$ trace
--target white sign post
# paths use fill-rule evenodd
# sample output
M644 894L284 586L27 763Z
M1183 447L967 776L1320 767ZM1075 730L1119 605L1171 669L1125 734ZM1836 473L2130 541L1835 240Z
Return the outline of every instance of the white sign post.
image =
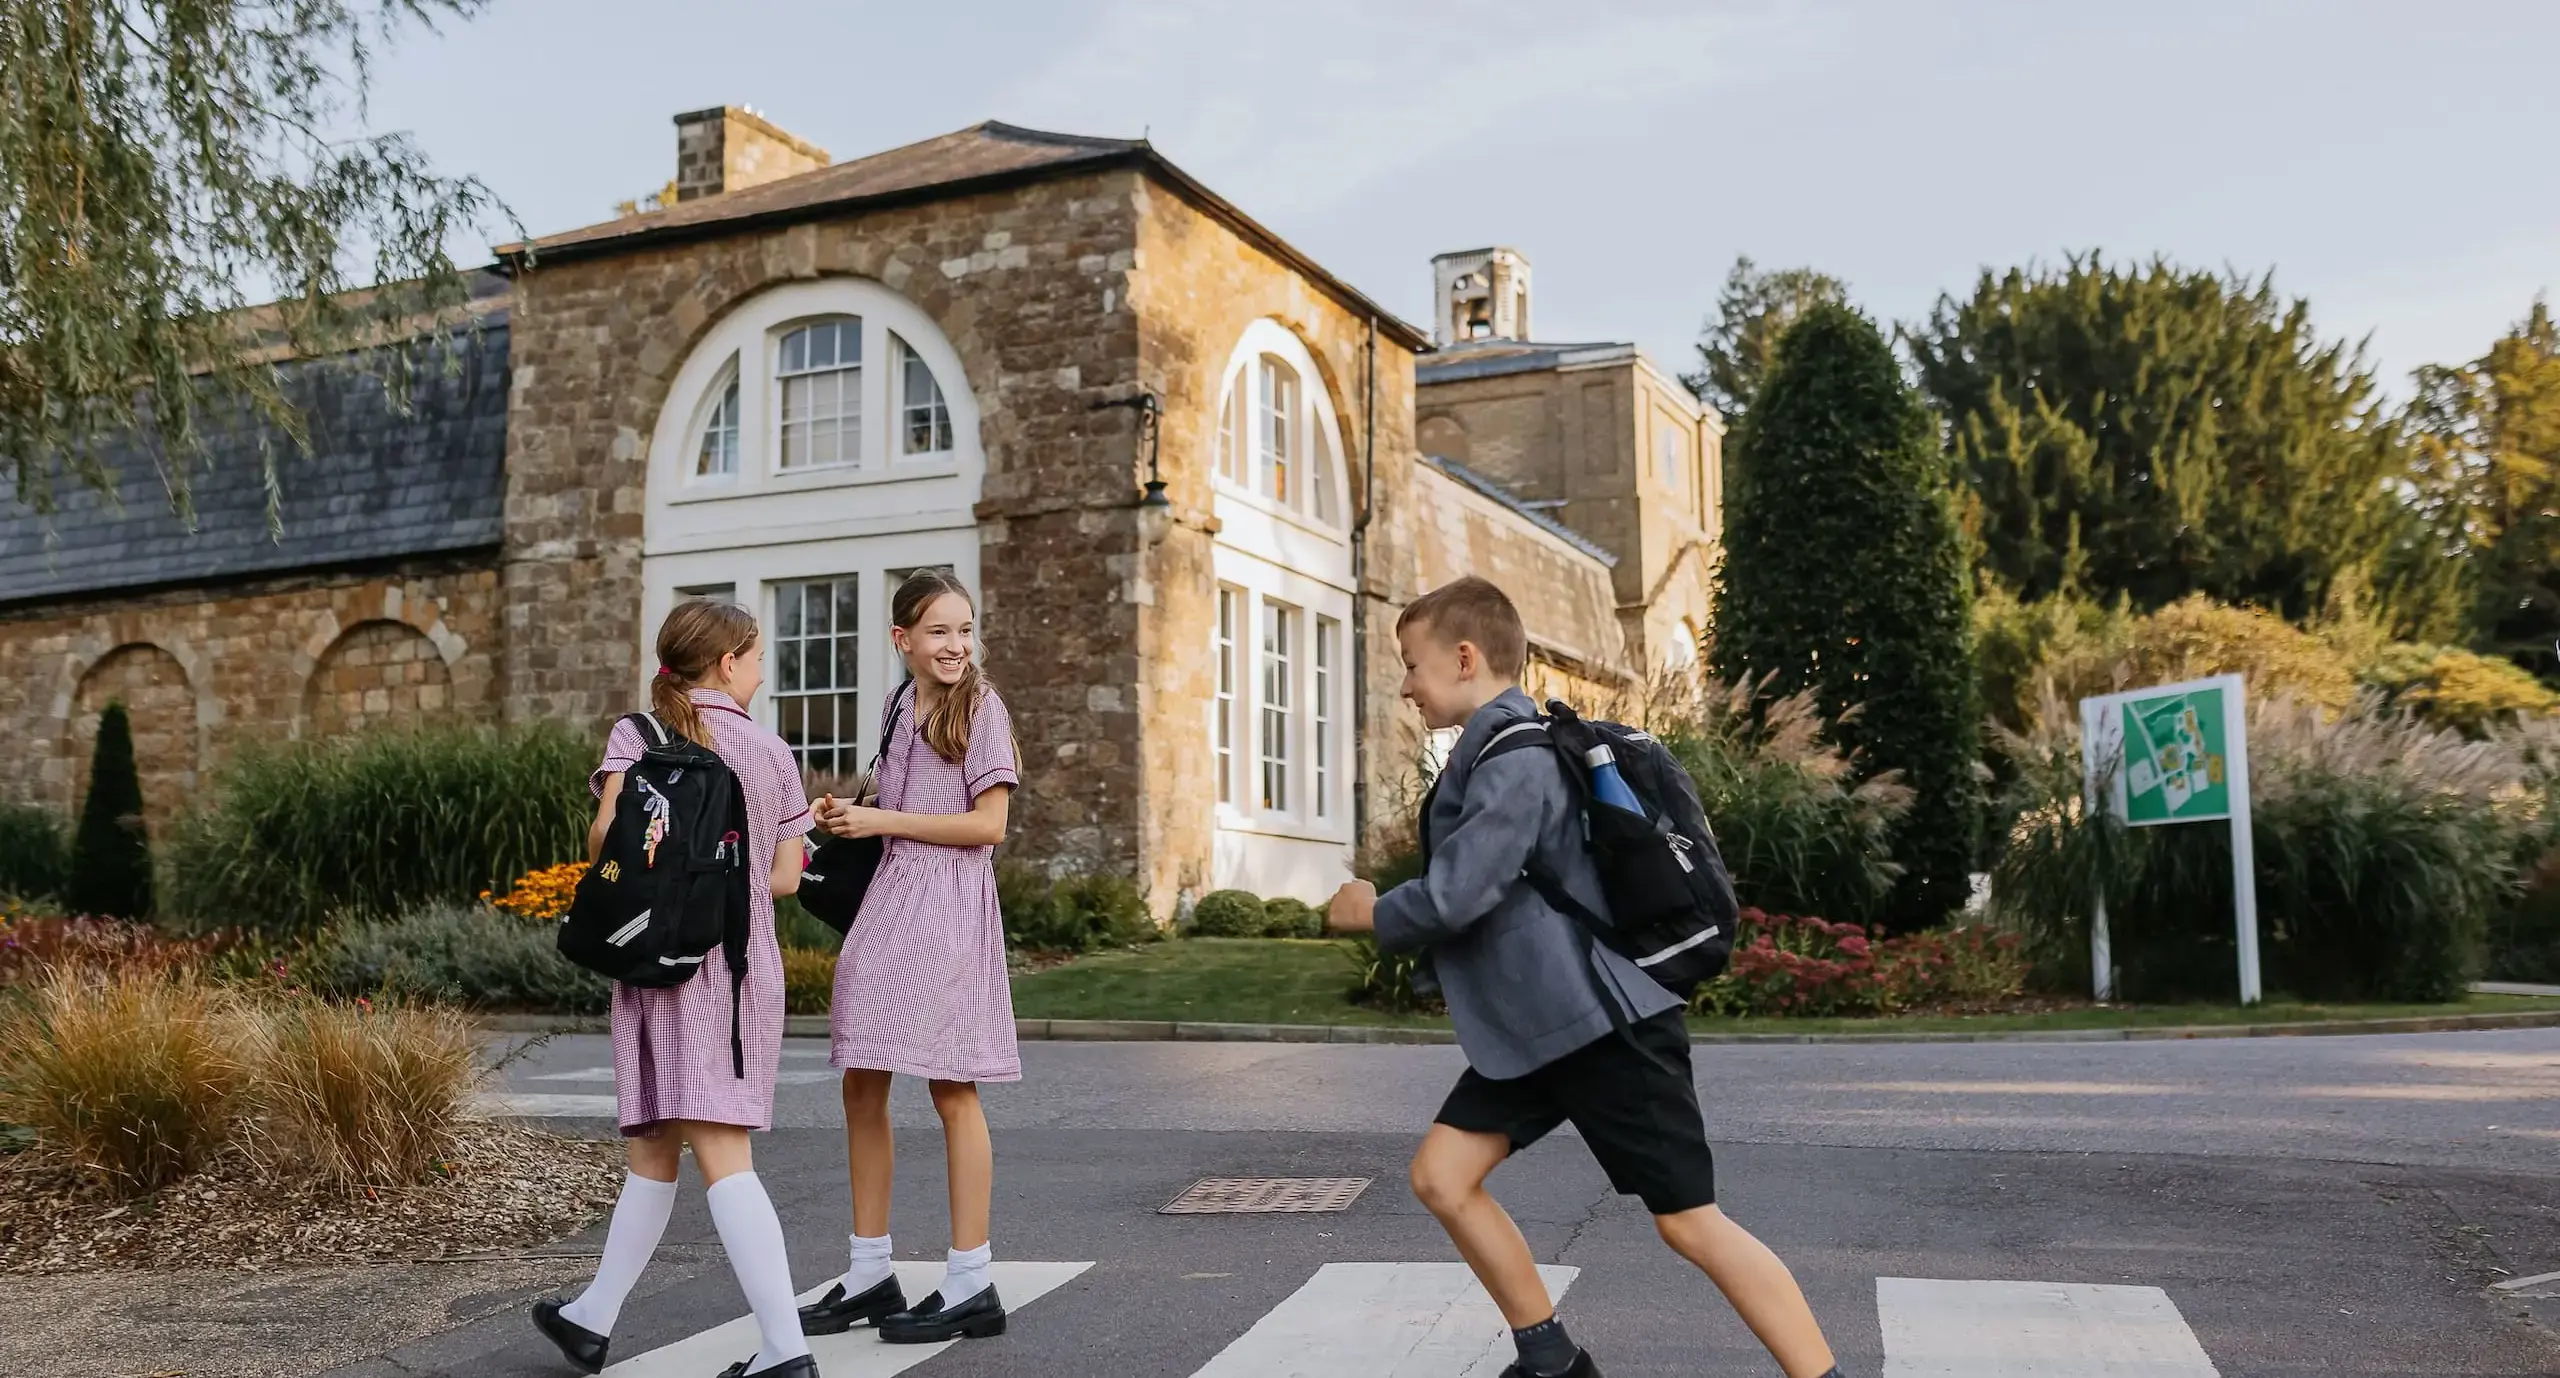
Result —
M2088 698L2081 701L2085 800L2092 813L2103 806L2130 827L2226 820L2230 821L2240 1001L2246 1006L2262 999L2245 715L2245 682L2236 674ZM2091 931L2094 994L2101 1001L2113 996L2112 955L2103 885L2093 904Z

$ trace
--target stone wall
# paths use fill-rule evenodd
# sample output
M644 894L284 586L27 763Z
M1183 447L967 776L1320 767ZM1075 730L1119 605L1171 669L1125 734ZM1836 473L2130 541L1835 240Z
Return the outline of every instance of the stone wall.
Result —
M281 741L341 726L347 714L371 722L447 717L488 722L499 716L498 579L494 569L447 562L384 574L270 581L217 592L183 591L75 606L17 609L0 616L0 658L12 671L0 680L0 717L23 744L19 766L0 787L5 796L73 812L85 789L98 712L110 698L122 698L132 715L149 822L163 827L206 780L204 772L246 741Z
M1362 502L1370 322L1300 274L1166 190L1143 184L1133 190L1139 215L1138 270L1132 277L1142 344L1141 383L1159 394L1165 407L1161 462L1171 506L1151 527L1139 619L1146 677L1140 693L1146 743L1145 878L1158 897L1203 888L1210 869L1215 789L1204 733L1214 694L1213 478L1218 396L1222 370L1247 326L1267 316L1294 332L1312 355L1343 434L1333 438L1348 470L1355 521ZM1382 802L1400 782L1419 749L1419 726L1396 692L1402 673L1391 629L1397 611L1418 592L1414 564L1413 352L1383 330L1376 341L1374 510L1365 529L1365 567L1356 602L1361 757L1356 778L1365 801ZM1405 820L1370 806L1368 824L1400 832Z
M1131 412L1094 406L1134 392L1137 327L1130 308L1138 173L1105 172L982 195L606 256L549 261L522 276L515 310L505 591L511 714L597 725L625 709L639 675L643 496L650 440L674 373L700 336L729 308L776 284L837 274L868 277L905 296L937 323L960 358L980 403L986 472L979 508L987 670L1013 709L1027 784L1014 810L1020 854L1077 866L1136 869L1141 843L1138 602L1145 594Z

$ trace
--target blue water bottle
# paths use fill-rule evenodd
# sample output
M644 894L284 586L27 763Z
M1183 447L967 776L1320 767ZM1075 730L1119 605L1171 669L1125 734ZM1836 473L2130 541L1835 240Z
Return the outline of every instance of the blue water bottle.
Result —
M1605 743L1592 746L1586 753L1586 761L1591 770L1593 796L1597 802L1611 806L1641 818L1647 816L1645 808L1624 779L1615 762L1613 749Z

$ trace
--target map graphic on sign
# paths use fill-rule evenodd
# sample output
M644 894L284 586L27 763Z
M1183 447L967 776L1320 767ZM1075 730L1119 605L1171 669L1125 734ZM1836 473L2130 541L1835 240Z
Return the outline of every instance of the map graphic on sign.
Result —
M2226 817L2231 813L2223 694L2215 687L2126 700L2122 707L2126 820L2133 824L2202 821Z

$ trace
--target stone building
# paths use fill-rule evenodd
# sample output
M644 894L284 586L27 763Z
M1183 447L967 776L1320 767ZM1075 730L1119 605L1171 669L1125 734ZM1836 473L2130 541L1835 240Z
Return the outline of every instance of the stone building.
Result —
M1483 476L1614 556L1613 590L1629 663L1676 670L1693 664L1709 617L1711 578L1719 540L1723 419L1630 343L1535 343L1530 336L1530 264L1516 249L1494 247L1435 258L1435 346L1416 366L1416 436L1420 452Z
M681 597L735 597L764 621L770 678L755 709L816 772L851 772L876 748L878 710L900 673L885 633L890 592L906 570L948 565L979 590L987 671L1012 703L1025 776L1012 853L1030 861L1135 874L1164 912L1217 885L1318 899L1345 875L1361 837L1404 833L1403 804L1426 748L1398 689L1394 613L1425 588L1470 570L1504 581L1523 602L1542 684L1619 684L1664 635L1644 592L1679 584L1712 509L1679 510L1624 447L1685 415L1691 493L1708 481L1709 419L1668 406L1640 358L1498 368L1496 350L1555 350L1498 336L1448 345L1395 318L1139 141L1062 136L991 123L841 164L742 109L680 115L674 200L653 210L504 248L458 356L404 415L363 379L312 363L315 448L283 460L282 540L270 540L245 428L198 481L202 521L191 535L165 514L146 455L129 455L123 508L74 497L49 526L18 510L0 519L0 710L36 763L4 788L71 808L99 706L118 696L132 707L157 814L241 744L415 720L604 722L641 696L655 624ZM1512 395L1537 386L1578 401L1569 442L1512 425ZM1416 447L1418 360L1454 444ZM1525 262L1516 301L1487 320L1525 330Z

